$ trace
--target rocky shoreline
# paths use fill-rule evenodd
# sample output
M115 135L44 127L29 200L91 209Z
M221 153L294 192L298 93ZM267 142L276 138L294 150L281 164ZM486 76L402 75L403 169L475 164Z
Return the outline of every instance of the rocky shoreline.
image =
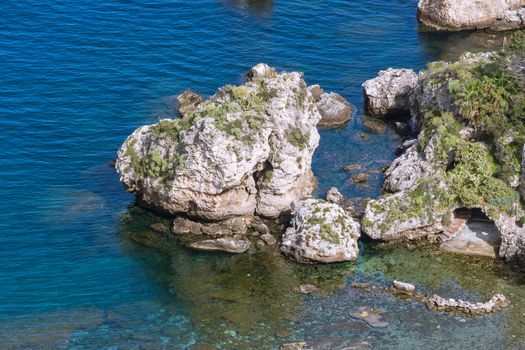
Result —
M522 152L523 148L522 93L523 76L520 69L524 51L520 47L523 37L523 33L517 33L506 49L500 52L474 55L466 54L458 62L435 62L430 64L428 69L419 73L417 81L410 93L409 101L403 108L409 109L413 126L419 131L417 138L399 158L395 160L385 172L384 189L385 195L368 203L362 223L363 232L371 238L386 241L413 241L424 240L438 241L442 233L458 233L453 228L459 210L479 209L496 226L501 236L501 244L498 254L501 258L524 265L525 230L521 224L524 213L521 195L523 184ZM365 95L370 93L377 99L377 89L367 89L370 85L390 86L393 80L392 75L381 74L373 84L365 83ZM389 108L388 102L396 100L396 89L388 89L389 96L383 97L384 111ZM404 82L398 93L400 101L407 101ZM399 70L395 76L408 75L413 73ZM412 81L406 77L403 82Z
M253 67L246 75L246 83L239 86L224 86L208 100L188 90L178 96L180 116L136 129L120 148L115 166L125 187L137 196L137 202L148 209L164 213L171 221L170 235L177 235L186 247L193 250L240 254L265 250L303 264L355 261L360 254L359 240L416 245L422 243L440 244L457 236L466 226L474 210L496 228L501 239L495 255L511 264L525 268L525 210L523 206L525 183L524 145L525 141L525 80L524 75L525 33L519 32L510 37L500 52L466 54L455 62L432 62L422 71L389 68L363 84L366 109L378 125L384 121L396 123L396 129L405 139L396 159L384 169L383 196L363 202L362 213L333 186L322 200L311 197L318 183L311 168L313 154L319 143L318 127L340 127L353 117L354 108L337 93L326 93L317 85L308 86L299 72L279 72L263 63ZM394 281L393 286L382 291L402 298L408 297L433 311L477 315L492 313L508 306L508 300L498 293L486 302L478 303L421 293L410 283ZM361 164L347 164L342 169L356 186L366 186L368 175ZM360 309L350 316L376 328L387 327L379 315ZM300 294L316 294L320 290L313 284L302 284L296 288ZM283 349L308 348L307 343L290 343ZM461 253L469 253L467 244Z

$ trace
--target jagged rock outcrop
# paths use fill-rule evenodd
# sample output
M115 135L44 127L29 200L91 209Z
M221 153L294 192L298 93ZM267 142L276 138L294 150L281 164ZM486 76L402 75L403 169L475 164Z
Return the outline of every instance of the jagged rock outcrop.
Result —
M339 191L336 187L332 187L327 191L326 196L326 201L332 203L336 204L341 205L345 202L345 198L344 197Z
M417 74L412 69L390 69L380 71L378 77L368 80L363 84L366 108L369 114L374 115L408 115L409 111L409 100L410 94L416 85L418 80Z
M326 263L353 260L357 258L359 252L357 240L360 236L360 224L339 206L322 200L311 199L293 202L293 217L291 225L286 231L282 238L281 251L286 255L299 262L306 263L319 262Z
M474 1L470 0L420 0L418 7L418 20L427 27L434 30L445 31L456 31L489 28L493 30L500 30L515 29L523 27L522 11L521 8L525 5L525 1L521 0L478 0Z
M199 104L182 118L161 120L157 124L143 126L134 131L119 149L115 167L125 187L137 196L138 201L145 206L172 214L182 213L188 217L211 220L222 220L237 216L250 216L255 214L265 217L273 218L290 209L290 205L294 200L309 197L317 184L311 169L312 154L318 145L319 135L316 128L321 116L300 73L279 73L265 65L257 65L248 74L250 81L240 86L225 86L207 100Z
M456 62L437 62L430 64L428 70L420 73L417 84L411 92L410 107L419 129L418 139L386 169L383 188L386 192L381 198L368 202L362 222L363 232L372 238L385 241L401 241L425 239L437 240L437 235L445 231L450 224L455 210L460 208L479 209L495 224L501 235L500 257L517 262L525 266L525 229L522 224L524 212L520 199L520 174L522 180L522 154L525 126L521 118L524 98L523 87L525 80L510 68L516 59L521 60L523 53L506 50L497 55L491 54L466 55ZM478 96L472 100L471 95Z
M322 117L318 125L320 127L334 128L343 126L350 120L355 111L355 107L348 102L345 98L338 94L333 92L329 93L325 93L319 85L313 85L308 88Z

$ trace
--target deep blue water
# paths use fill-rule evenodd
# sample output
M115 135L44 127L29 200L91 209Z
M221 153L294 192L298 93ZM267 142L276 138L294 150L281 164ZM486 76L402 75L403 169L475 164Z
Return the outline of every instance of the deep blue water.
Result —
M321 131L321 144L315 155L314 170L320 181L320 195L333 184L352 198L379 196L380 174L377 170L394 158L394 151L400 140L390 128L379 135L366 131L362 124L362 82L386 67L423 68L429 60L456 57L463 51L495 47L500 39L486 34L432 34L420 32L415 18L417 0L231 1L224 0L172 1L149 0L67 1L3 0L0 4L0 74L0 270L0 348L134 348L157 345L168 348L184 348L207 339L198 331L200 317L191 297L202 281L185 282L184 275L204 273L212 276L207 283L238 283L222 279L220 265L237 266L239 258L190 253L176 247L166 256L130 240L128 232L153 219L133 208L133 197L125 192L109 164L121 143L137 126L157 120L159 116L174 113L170 98L188 87L207 96L223 84L241 82L243 73L258 62L265 62L282 70L304 71L307 82L341 94L357 107L357 115L345 129ZM361 163L374 171L368 188L355 187L340 168L347 163ZM261 340L258 348L272 348L279 340ZM285 263L291 274L310 273ZM282 314L262 315L265 321L282 318ZM180 333L161 332L162 327L172 327ZM305 330L300 321L291 332ZM346 275L351 274L355 267L348 265ZM130 333L150 335L133 338Z

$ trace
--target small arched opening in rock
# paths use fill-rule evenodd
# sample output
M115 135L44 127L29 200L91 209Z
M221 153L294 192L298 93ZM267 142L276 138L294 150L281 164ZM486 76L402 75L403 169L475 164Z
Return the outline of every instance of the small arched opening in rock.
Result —
M497 257L501 241L501 234L493 221L489 218L479 209L474 209L460 208L454 211L454 217L450 225L444 231L440 248L445 251L462 254L493 257Z

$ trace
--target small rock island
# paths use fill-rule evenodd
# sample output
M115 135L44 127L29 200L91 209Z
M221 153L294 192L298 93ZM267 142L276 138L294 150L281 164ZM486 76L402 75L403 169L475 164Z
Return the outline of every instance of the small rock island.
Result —
M353 108L340 94L326 93L317 85L308 87L299 72L281 73L264 64L258 64L246 74L247 82L240 86L225 86L205 101L191 91L184 92L179 98L181 117L161 120L157 124L140 127L125 141L118 153L116 168L125 187L136 196L142 206L176 217L172 231L177 234L205 235L209 238L188 244L192 249L240 253L250 249L250 243L246 238L249 228L268 235L268 229L261 220L275 219L291 213L292 204L298 208L315 207L314 203L301 201L310 198L317 185L317 181L311 169L312 156L319 143L318 125L332 127L343 125L351 118ZM282 250L302 262L327 262L352 260L357 257L357 239L360 234L359 224L338 206L328 203L308 213L298 210L294 221L307 220L296 233L288 233ZM337 213L333 218L342 224L334 228L321 219L308 218L322 209L323 214Z

